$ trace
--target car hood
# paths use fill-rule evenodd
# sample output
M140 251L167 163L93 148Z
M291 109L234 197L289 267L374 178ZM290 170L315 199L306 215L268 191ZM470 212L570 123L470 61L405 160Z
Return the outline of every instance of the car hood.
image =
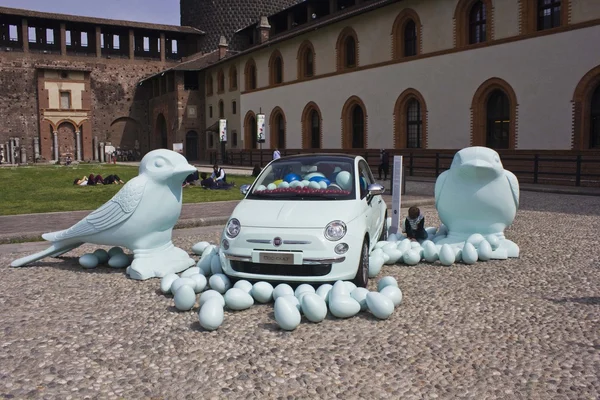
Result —
M239 220L242 227L297 228L323 228L330 222L334 220L341 220L348 224L359 215L360 209L358 200L329 201L294 201L262 200L251 200L245 199L238 204L231 215Z

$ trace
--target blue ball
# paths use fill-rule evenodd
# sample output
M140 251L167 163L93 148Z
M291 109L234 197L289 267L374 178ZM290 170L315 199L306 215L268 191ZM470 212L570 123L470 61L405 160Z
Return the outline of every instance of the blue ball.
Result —
M284 177L284 181L290 183L294 181L301 181L300 176L297 176L299 175L293 173L289 173Z

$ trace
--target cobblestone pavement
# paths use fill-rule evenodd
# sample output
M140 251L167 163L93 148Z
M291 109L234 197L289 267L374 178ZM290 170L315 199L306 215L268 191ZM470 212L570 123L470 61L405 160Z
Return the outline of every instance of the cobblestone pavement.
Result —
M26 268L8 268L8 262L41 243L0 246L0 265L4 272L0 285L0 398L128 398L182 399L227 398L509 399L600 399L600 302L599 203L597 198L522 192L522 207L506 235L521 246L521 258L449 267L439 265L385 266L379 277L390 275L398 280L405 299L388 320L378 321L365 312L346 320L329 317L319 325L304 321L294 332L282 332L274 321L272 305L257 305L246 311L225 313L225 322L216 332L206 332L198 325L197 310L176 312L172 299L158 293L159 280L139 282L126 279L122 272L105 268L81 270L75 257L96 248L86 245L59 260L48 259ZM200 240L217 241L220 233L218 226L176 231L175 244L187 249ZM428 226L437 224L433 207L424 208ZM376 280L370 281L370 290L375 290Z

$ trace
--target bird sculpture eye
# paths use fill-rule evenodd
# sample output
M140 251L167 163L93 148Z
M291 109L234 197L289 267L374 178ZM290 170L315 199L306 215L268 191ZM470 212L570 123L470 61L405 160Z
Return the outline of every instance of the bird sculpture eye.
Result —
M164 160L160 159L159 159L155 161L154 165L159 168L163 167L165 163L164 164Z

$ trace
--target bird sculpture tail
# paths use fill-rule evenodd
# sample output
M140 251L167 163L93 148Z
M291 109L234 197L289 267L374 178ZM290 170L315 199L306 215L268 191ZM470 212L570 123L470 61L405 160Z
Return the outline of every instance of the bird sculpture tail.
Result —
M80 242L75 243L71 242L56 242L46 249L42 251L29 256L24 257L16 260L11 263L11 267L20 267L30 263L36 261L40 260L46 257L57 257L73 249L78 247L84 243Z

